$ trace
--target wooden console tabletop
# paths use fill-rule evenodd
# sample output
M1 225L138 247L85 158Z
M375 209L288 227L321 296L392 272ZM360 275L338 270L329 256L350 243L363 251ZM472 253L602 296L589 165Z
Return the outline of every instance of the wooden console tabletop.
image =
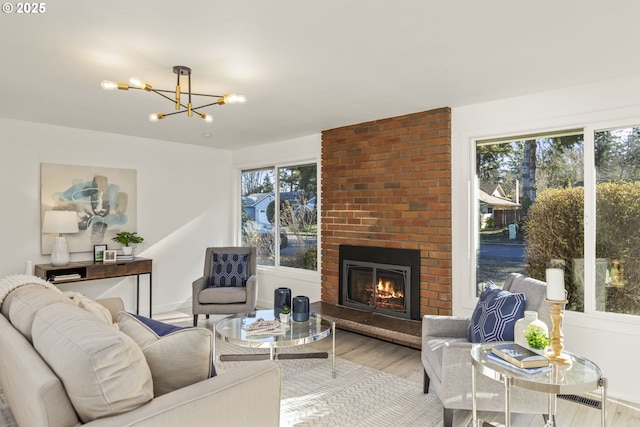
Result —
M101 279L131 276L137 276L136 283L136 313L139 313L140 287L140 274L149 274L149 317L152 317L152 260L145 258L135 258L130 261L119 261L115 263L107 263L90 261L70 262L69 264L61 266L53 266L50 264L43 264L35 265L35 275L54 284L61 284ZM57 276L69 275L70 274L76 274L80 276L79 278L60 278L56 279Z

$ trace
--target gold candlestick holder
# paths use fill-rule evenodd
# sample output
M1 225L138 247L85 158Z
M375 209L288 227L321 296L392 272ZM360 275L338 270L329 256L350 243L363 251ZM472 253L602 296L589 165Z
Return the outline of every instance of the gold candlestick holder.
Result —
M550 346L551 350L546 352L544 356L549 359L551 363L558 365L568 365L572 364L570 356L562 352L563 348L563 340L562 325L564 314L564 306L569 302L566 300L560 301L545 299L550 304L552 325L552 330L550 334Z

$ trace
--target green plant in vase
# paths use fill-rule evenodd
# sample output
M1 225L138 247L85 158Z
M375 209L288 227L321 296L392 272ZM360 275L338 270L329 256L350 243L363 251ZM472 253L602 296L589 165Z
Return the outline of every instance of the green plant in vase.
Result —
M291 311L291 308L287 305L283 305L281 308L280 314L279 316L281 323L289 323L289 319Z
M123 254L127 255L132 253L132 248L130 245L138 244L143 242L144 238L138 235L137 232L133 232L121 231L116 234L111 240L122 245Z
M549 342L549 338L538 326L529 325L528 329L525 333L525 337L527 340L529 347L540 350L544 350L548 346Z

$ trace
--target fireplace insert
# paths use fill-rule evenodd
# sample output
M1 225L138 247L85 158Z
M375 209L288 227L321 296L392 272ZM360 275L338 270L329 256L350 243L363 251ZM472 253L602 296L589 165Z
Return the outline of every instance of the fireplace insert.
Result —
M419 251L402 249L340 245L340 263L342 271L340 277L340 304L346 306L389 315L417 320L419 316L419 270L420 264Z

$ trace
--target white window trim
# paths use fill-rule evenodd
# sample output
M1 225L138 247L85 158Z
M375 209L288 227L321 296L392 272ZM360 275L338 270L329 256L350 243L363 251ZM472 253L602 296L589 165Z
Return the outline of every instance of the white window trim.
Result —
M594 165L594 132L608 129L639 126L639 121L637 113L613 120L598 120L594 116L582 123L570 120L566 122L560 120L552 127L511 127L497 131L480 134L462 133L462 138L468 142L467 149L468 165L467 169L465 214L466 234L466 268L453 268L454 308L459 307L463 310L455 315L470 315L478 300L475 294L476 282L475 278L476 264L475 246L478 244L477 223L474 219L478 208L474 198L475 192L475 156L476 142L526 134L534 134L582 128L584 133L585 168L584 175L585 187L592 189L595 185L595 168L586 165ZM595 329L636 336L640 322L640 316L595 311L595 292L586 285L591 282L588 275L585 281L585 313L566 311L564 323L568 325L582 325L586 320ZM585 191L585 255L585 271L595 278L595 195L593 191ZM460 239L454 239L454 253L462 248ZM463 258L454 256L454 262L461 262ZM464 227L453 227L458 229L460 233L464 233ZM466 286L456 288L463 280ZM456 297L456 290L462 292Z
M258 265L257 267L258 271L276 273L286 277L299 278L302 280L316 280L320 278L321 274L321 214L321 161L317 156L312 158L290 159L280 162L257 163L253 162L245 164L236 164L234 184L235 190L232 197L234 198L232 212L234 235L233 239L237 245L242 244L242 237L240 228L241 204L237 202L237 196L240 192L241 186L240 184L243 171L264 169L272 167L276 169L280 168L293 167L302 165L315 164L316 168L317 196L316 194L317 226L317 269L316 271L279 265L280 252L276 251L276 266ZM279 206L276 205L276 216L279 216ZM276 173L276 186L279 178Z

